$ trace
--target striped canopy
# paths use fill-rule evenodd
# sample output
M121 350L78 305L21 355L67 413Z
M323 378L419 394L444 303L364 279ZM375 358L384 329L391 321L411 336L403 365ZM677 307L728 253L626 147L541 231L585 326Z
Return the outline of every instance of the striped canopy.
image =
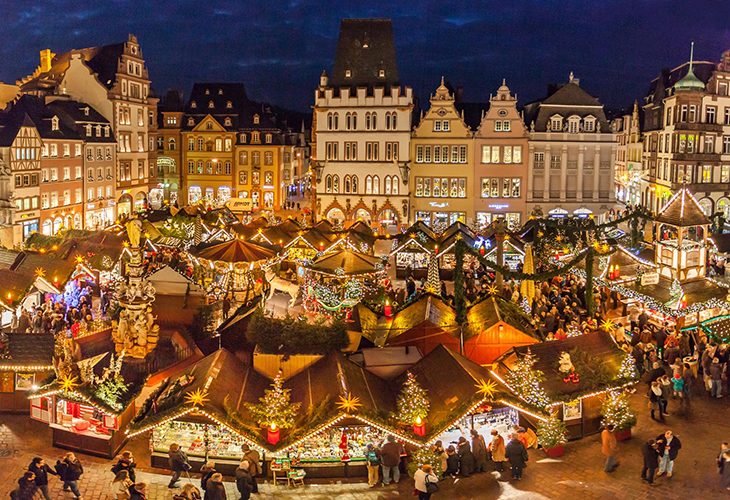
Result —
M235 239L210 246L198 252L198 257L212 261L218 261L230 263L251 262L255 262L270 259L276 255L274 251L268 248L253 243L249 243L238 239Z

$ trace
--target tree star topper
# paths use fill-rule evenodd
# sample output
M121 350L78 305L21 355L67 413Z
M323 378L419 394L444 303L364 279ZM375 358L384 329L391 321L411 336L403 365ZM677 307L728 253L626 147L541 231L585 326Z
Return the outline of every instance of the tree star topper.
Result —
M615 330L614 324L609 320L604 320L601 325L602 328L608 333L613 333Z
M478 394L479 393L485 398L489 398L491 399L494 395L495 390L497 385L494 381L481 379L476 385Z
M208 401L208 392L199 388L194 391L188 392L185 397L187 404L194 406L201 406Z
M45 277L46 273L45 269L41 267L39 267L35 269L35 276L39 278L41 278Z
M350 413L358 411L358 408L363 405L359 401L359 397L352 397L351 393L347 392L347 397L339 396L339 401L337 404L338 408L347 412Z

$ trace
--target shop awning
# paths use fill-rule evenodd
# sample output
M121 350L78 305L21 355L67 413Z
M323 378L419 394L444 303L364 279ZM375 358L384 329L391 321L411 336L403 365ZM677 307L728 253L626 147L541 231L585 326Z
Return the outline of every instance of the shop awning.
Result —
M229 241L212 245L205 248L197 252L197 257L204 259L229 263L248 263L257 262L273 258L276 254L273 250L256 244L243 241L239 239L234 239Z

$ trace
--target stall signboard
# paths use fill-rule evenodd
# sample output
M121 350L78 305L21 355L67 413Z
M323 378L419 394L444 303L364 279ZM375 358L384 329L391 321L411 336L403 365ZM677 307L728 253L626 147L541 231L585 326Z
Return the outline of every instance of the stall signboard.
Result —
M646 273L641 276L641 286L658 284L659 282L659 273Z
M581 419L582 415L582 399L578 399L570 402L563 403L563 420L566 421Z
M253 200L250 198L230 198L227 203L229 209L233 212L251 212L253 209Z
M108 415L103 415L103 426L109 429L116 430L118 430L119 426L117 417Z
M291 470L291 460L287 458L277 458L272 460L270 468L273 470Z

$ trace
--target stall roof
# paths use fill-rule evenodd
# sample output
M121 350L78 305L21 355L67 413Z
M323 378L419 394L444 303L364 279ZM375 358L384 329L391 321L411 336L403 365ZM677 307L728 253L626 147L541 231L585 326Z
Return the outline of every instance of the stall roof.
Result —
M473 305L467 310L467 317L469 333L466 337L468 339L494 326L501 321L518 330L534 338L539 339L539 336L533 325L530 324L529 319L519 307L518 305L512 302L496 296L491 296Z
M326 255L319 259L308 267L313 271L329 274L336 274L336 270L341 269L344 271L343 276L349 276L366 274L376 272L380 270L376 265L384 262L380 258L349 250L343 250L333 254Z
M683 186L661 210L655 217L656 223L662 223L680 227L687 227L703 225L710 225L711 222L687 187Z
M220 261L230 263L238 263L242 262L247 263L255 262L269 259L275 257L275 251L260 245L243 241L239 239L232 240L215 244L207 247L197 252L197 257L213 261Z
M730 233L723 233L721 234L713 234L710 238L717 248L718 252L722 254L726 255L730 254Z
M550 341L526 346L514 347L498 358L495 362L510 370L519 357L523 357L529 349L536 361L532 368L542 371L545 375L545 381L541 383L549 398L554 401L578 398L585 394L609 388L609 384L602 384L598 386L590 386L588 377L578 371L579 383L563 382L563 375L558 371L559 359L562 352L569 352L576 350L598 359L606 365L610 373L614 378L618 374L623 360L626 354L618 346L610 334L603 330L593 332L560 340Z
M20 370L24 367L45 367L47 372L52 370L55 341L53 334L8 334L9 341L8 348L9 348L8 357L4 359L0 359L0 371L35 371L33 370Z

